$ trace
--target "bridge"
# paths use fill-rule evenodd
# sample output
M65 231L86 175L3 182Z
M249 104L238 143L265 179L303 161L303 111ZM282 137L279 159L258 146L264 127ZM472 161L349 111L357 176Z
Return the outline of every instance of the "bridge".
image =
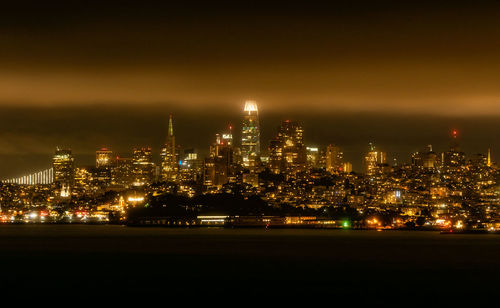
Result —
M54 176L53 167L45 170L34 173L16 178L9 179L0 181L3 183L9 184L28 185L46 185L54 183Z

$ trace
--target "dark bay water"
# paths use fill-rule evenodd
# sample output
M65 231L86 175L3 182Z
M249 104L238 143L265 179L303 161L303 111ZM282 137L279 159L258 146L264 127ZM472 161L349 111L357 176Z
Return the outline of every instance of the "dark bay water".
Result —
M78 290L104 290L113 294L134 292L143 295L160 290L167 294L207 292L214 294L258 292L284 294L303 292L314 295L363 296L382 299L388 296L426 296L444 293L457 295L495 292L499 289L500 265L500 235L443 235L433 232L274 229L235 229L201 228L190 229L138 228L117 226L63 225L0 225L1 290L73 291Z

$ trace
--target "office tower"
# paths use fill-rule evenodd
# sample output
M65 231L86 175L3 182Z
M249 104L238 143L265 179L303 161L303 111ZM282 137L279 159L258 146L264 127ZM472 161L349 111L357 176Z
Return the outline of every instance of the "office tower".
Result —
M96 151L96 168L109 168L113 166L114 165L113 161L114 159L113 152L107 148L100 148L102 149Z
M53 157L53 163L54 181L59 188L64 187L68 188L74 185L75 170L74 163L74 158L71 149L61 149L57 148Z
M315 147L306 147L307 166L310 168L319 168L320 166L321 159L320 158L320 152L319 148Z
M88 193L92 191L94 182L94 177L92 173L92 168L90 167L79 167L75 168L75 191L76 191L80 193Z
M346 170L343 170L343 165L342 161L343 157L343 154L338 146L332 145L328 145L326 149L325 155L325 159L326 171L330 172L331 173L337 173Z
M428 145L422 152L418 152L412 153L411 158L411 163L414 167L421 168L429 169L437 167L438 163L438 158L437 154L433 151L432 146L433 145Z
M438 167L438 156L433 150L432 145L428 145L426 150L423 154L422 159L422 164L424 168L429 169L435 168Z
M155 166L152 160L152 149L149 147L145 147L141 148L135 148L133 155L133 164L134 186L141 186L145 185L150 184L154 181L155 170Z
M481 153L477 153L472 155L470 161L471 165L475 167L481 167L479 168L489 167L488 164L488 156Z
M221 135L217 133L215 143L210 148L210 156L205 159L204 170L204 185L208 187L220 187L224 184L235 181L235 175L234 154L232 144L232 134L230 132Z
M173 130L173 120L171 115L169 119L168 133L166 142L161 152L161 158L160 177L162 181L175 181L177 177L178 171L178 161L176 151L175 138Z
M283 153L283 149L281 141L276 138L270 141L269 152L269 160L268 165L270 170L274 173L280 173L283 168L282 169Z
M116 157L115 165L112 169L112 184L127 187L133 185L134 181L134 166L133 162L134 162L133 158L129 157Z
M378 166L386 163L386 154L385 152L377 151L375 147L371 142L369 145L369 150L366 155L364 159L364 163L365 169L366 174L371 175L375 174L376 171Z
M241 154L242 158L242 162L243 166L249 169L253 170L258 162L260 154L260 129L259 122L258 109L257 105L255 101L246 101L244 108L244 116L242 126Z
M452 136L449 150L443 153L442 154L442 159L443 167L450 169L450 171L458 171L461 167L465 165L465 153L461 151L458 141L458 133L455 129L452 133Z
M197 181L201 175L202 169L202 161L200 160L198 152L194 149L185 149L183 153L183 157L180 161L179 170L179 175L178 179L182 181Z
M342 171L345 173L351 173L353 170L352 164L349 162L344 162L342 165Z
M105 187L111 184L112 178L112 169L114 165L114 159L113 152L107 148L102 148L96 152L96 167L93 173L95 180L95 184L99 187Z
M307 158L306 147L304 146L303 135L303 128L298 122L286 120L281 123L276 139L271 141L269 152L269 165L271 170L275 173L283 172L292 173L305 170Z

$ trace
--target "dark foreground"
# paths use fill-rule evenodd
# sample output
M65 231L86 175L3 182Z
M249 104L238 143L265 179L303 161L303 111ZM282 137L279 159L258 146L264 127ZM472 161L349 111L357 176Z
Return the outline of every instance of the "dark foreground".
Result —
M392 301L398 298L424 298L435 300L465 298L497 302L496 294L500 288L500 235L444 235L434 232L323 230L284 230L199 228L193 229L140 228L115 226L62 225L0 225L1 292L40 293L49 296L77 294L151 298L205 294L217 298L235 295L254 300L262 296L314 298L325 297L335 301L338 297L376 302Z

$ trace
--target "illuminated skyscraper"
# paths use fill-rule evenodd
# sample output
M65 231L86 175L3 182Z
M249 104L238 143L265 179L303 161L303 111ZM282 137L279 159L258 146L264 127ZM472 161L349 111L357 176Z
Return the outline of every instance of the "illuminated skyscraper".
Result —
M112 169L112 184L116 185L120 185L126 187L133 185L135 181L134 176L134 162L133 158L127 157L116 157L115 165Z
M161 152L161 165L160 176L162 181L175 181L177 177L178 173L178 162L176 152L175 137L173 131L173 120L171 115L169 121L167 140Z
M449 151L442 153L442 159L443 167L447 168L451 171L458 171L461 167L465 165L465 153L461 151L458 141L458 132L455 130L453 130L450 145Z
M74 183L75 174L74 159L71 149L61 149L57 148L53 157L54 182L60 187L72 187Z
M366 155L364 159L365 170L366 174L371 175L373 175L376 171L378 166L386 163L386 154L385 152L377 151L375 147L371 142L369 146L369 151Z
M114 159L112 151L106 148L101 148L100 150L96 151L96 168L108 168L113 166L113 159Z
M252 169L255 167L260 155L260 130L258 113L258 109L257 105L255 101L246 101L245 104L244 111L245 113L242 125L242 135L241 150L242 160L243 166Z
M343 166L342 162L343 154L338 146L333 145L329 145L326 149L325 158L326 171L330 172L331 173L337 173L341 171L343 171Z
M306 166L307 157L306 148L304 145L303 134L303 128L298 122L286 120L282 122L282 124L279 129L277 138L271 141L269 162L270 168L274 173L285 172L292 173L304 170Z
M202 170L202 161L199 157L198 152L194 149L185 149L184 154L180 162L178 180L183 181L196 181L201 174Z
M437 163L438 159L437 154L433 151L432 146L433 145L428 145L424 151L420 152L416 152L412 154L411 159L412 165L416 167L421 168L431 169L437 167Z
M205 159L204 168L204 185L207 187L221 187L222 185L235 180L235 175L234 154L232 144L232 135L231 130L228 132L221 135L217 133L215 143L210 148L210 157Z
M152 183L154 179L155 166L152 160L152 149L149 147L142 148L135 148L133 155L133 168L134 186L141 186Z
M306 147L306 151L307 155L306 154L307 160L307 164L309 168L319 168L320 166L321 161L320 156L320 152L319 148L315 147Z
M106 148L102 148L96 152L96 168L94 174L96 182L100 186L108 186L111 182L112 176L111 174L114 163L114 159L113 152Z

